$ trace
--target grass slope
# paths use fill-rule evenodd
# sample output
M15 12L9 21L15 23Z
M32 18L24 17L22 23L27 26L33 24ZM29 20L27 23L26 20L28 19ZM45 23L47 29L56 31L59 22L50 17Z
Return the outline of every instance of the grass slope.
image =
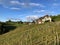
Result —
M18 27L14 30L2 35L0 35L0 45L59 45L60 41L60 22L54 22L50 23L47 23L39 25L35 24L34 26L34 24L30 25L26 25L19 27L21 26Z

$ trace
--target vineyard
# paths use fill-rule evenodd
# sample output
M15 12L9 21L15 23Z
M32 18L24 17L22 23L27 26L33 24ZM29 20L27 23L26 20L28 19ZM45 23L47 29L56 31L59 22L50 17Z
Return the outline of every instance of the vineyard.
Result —
M25 25L17 27L15 30L9 32L2 35L0 35L0 45L60 45L60 22L58 21L59 22L54 22L42 24L41 25L35 24L29 25Z

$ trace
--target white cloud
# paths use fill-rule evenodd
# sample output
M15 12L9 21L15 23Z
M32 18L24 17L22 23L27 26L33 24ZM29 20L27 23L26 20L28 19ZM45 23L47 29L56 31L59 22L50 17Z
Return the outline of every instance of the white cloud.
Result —
M37 3L29 3L30 6L35 6L46 7L44 5Z
M39 16L35 15L29 15L27 16L26 17L27 21L32 21L39 18Z
M46 7L44 5L37 3L28 3L16 1L10 1L11 4L14 5L12 4L17 5L15 4L25 6L27 5L30 6L35 6Z
M49 10L45 11L45 14L50 14L51 15L55 13L55 11L47 11Z
M37 10L35 11L32 12L38 13L45 12L45 10Z
M13 5L25 6L26 4L27 3L16 1L10 1L10 4Z
M37 19L39 17L36 15L29 15L31 16L26 16L28 19L28 17Z
M30 7L46 7L42 4L38 3L27 2L29 3L25 2L21 2L17 0L0 0L0 5L1 5L5 8L16 9L17 10L22 7L23 8L27 6L27 8ZM9 8L11 7L15 7L18 6L20 8Z
M54 14L56 12L52 10L34 10L36 11L32 11L37 14L42 14L43 12L43 15L48 14Z
M13 7L9 9L16 10L20 10L20 8Z
M10 4L15 4L13 5L17 4L21 4L20 3L19 1L10 1Z
M53 3L53 6L60 6L60 3Z

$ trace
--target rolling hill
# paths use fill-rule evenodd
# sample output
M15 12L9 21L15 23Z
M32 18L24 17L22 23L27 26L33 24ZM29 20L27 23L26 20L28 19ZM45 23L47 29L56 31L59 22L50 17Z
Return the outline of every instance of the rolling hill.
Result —
M55 22L47 23L39 25L37 24L27 25L19 26L15 29L7 33L0 35L0 45L60 45L60 21Z

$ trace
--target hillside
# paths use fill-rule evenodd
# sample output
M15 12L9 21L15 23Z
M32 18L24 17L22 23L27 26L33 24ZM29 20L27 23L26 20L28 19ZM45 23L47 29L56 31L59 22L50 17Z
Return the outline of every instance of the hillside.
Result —
M60 45L60 22L58 21L59 22L55 22L47 23L39 25L35 24L29 25L19 26L14 30L9 32L2 35L0 35L0 45Z
M54 21L60 21L60 14L59 14L55 16L51 16Z

